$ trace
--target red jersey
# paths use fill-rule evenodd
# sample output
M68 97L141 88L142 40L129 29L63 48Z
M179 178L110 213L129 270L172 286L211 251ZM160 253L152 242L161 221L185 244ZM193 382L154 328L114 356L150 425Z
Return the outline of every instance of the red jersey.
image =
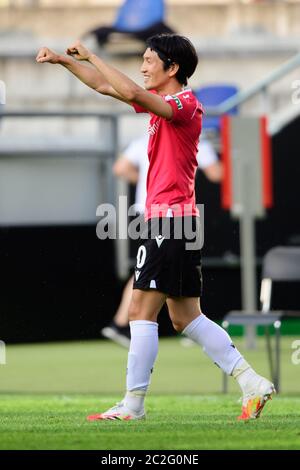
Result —
M173 107L173 119L169 121L150 112L151 118L148 131L149 135L148 153L149 161L149 168L147 178L147 195L145 215L146 220L153 217L178 216L183 216L199 215L195 200L195 174L198 166L197 159L198 144L201 131L203 108L189 88L174 95L161 96L166 101ZM134 103L134 108L137 113L149 111Z

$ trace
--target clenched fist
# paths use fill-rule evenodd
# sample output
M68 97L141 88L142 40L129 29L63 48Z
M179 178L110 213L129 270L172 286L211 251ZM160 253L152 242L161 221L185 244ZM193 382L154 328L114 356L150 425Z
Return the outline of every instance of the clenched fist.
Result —
M91 55L91 52L84 46L79 42L81 41L76 41L74 44L67 48L66 53L76 59L81 61L84 60L88 60Z
M59 55L57 54L53 51L46 47L42 47L39 51L37 55L36 60L38 63L42 63L47 62L53 64L57 64L59 61Z

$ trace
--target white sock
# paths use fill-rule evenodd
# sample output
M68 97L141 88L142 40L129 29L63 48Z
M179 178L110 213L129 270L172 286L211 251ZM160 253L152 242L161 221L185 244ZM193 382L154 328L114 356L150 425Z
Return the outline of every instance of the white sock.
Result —
M244 394L245 393L246 393L250 385L251 387L258 382L261 378L247 362L242 358L236 365L233 371L232 372L232 376L235 378Z
M144 320L130 321L131 338L127 367L127 392L123 403L131 410L137 413L143 409L144 398L148 387L150 383L150 377L158 351L158 323Z
M205 353L225 372L230 375L239 361L243 359L239 351L235 347L226 331L218 325L209 319L203 314L201 314L195 319L184 329L183 334L187 336L197 343L201 345Z
M124 399L124 403L127 408L137 414L143 413L144 411L144 401L146 393L146 391L142 390L136 390L132 391L127 391Z

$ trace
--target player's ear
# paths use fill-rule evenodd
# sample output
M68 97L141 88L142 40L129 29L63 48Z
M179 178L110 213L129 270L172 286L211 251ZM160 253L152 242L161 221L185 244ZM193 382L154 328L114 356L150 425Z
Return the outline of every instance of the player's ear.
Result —
M175 76L179 69L179 65L178 64L174 62L175 63L173 63L169 66L168 73L169 71L169 76L171 77Z

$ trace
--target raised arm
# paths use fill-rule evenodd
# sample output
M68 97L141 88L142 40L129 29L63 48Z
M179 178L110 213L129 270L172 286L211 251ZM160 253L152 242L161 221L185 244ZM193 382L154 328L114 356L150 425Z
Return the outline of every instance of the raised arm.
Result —
M70 57L63 55L58 54L46 47L44 47L39 50L36 60L39 63L45 63L58 64L63 66L69 70L73 74L81 81L89 87L93 89L102 94L111 96L122 101L127 102L125 98L119 95L107 81L101 72L97 68L81 64Z
M173 111L171 105L166 102L161 96L153 94L141 87L124 74L112 66L108 64L87 49L78 41L67 49L67 53L79 61L87 61L95 67L101 74L104 79L118 95L114 97L122 97L122 99L128 103L134 103L139 105L151 112L167 119L171 119L173 115ZM112 95L111 93L106 93Z
M153 94L141 87L121 72L105 62L100 58L94 54L89 57L88 61L96 67L110 84L115 91L125 98L128 103L134 103L139 105L151 112L168 120L172 118L173 112L172 108L161 96Z

